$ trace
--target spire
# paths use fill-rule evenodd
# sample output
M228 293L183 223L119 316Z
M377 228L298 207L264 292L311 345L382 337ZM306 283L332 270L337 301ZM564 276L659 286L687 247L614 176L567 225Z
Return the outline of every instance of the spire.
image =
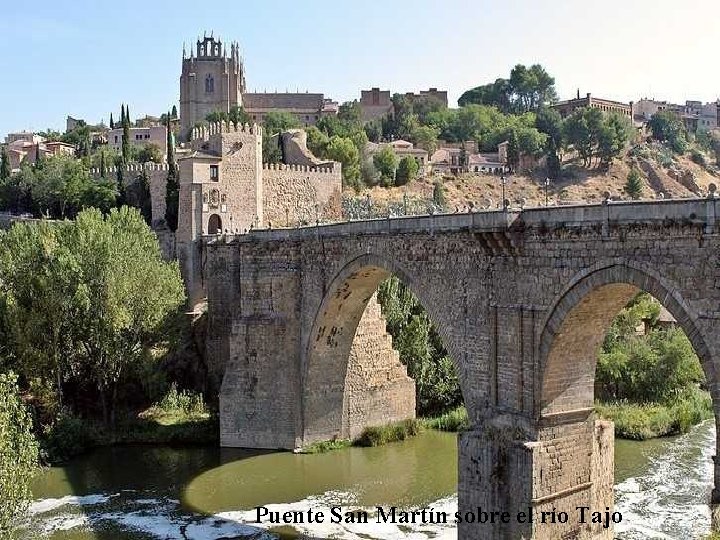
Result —
M186 57L186 46L184 41L183 44L183 49L182 58L185 59Z

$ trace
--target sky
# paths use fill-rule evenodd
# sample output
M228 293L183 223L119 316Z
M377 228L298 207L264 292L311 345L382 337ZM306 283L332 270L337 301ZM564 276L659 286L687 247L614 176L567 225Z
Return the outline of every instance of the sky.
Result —
M515 64L541 63L555 79L560 99L580 93L624 101L645 97L681 102L690 99L713 101L720 96L720 70L716 69L718 0L606 0L601 2L569 0L436 0L394 1L244 0L176 1L37 0L32 3L0 0L0 137L11 131L56 129L63 131L67 114L94 123L119 117L120 103L129 103L132 117L161 114L178 102L183 42L190 47L203 32L241 43L249 91L316 91L341 102L360 98L360 90L378 86L396 93L436 87L448 90L451 106L465 90L507 76Z

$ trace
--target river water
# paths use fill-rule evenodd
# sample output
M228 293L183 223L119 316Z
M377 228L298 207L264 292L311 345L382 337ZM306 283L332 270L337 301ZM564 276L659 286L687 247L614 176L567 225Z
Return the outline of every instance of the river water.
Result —
M130 447L103 448L62 467L46 469L34 483L35 502L30 506L28 528L42 538L57 540L119 540L172 539L215 540L231 538L262 540L281 537L338 538L354 540L383 539L456 539L453 525L408 525L370 524L316 524L299 526L296 530L268 525L258 529L254 507L264 505L271 510L318 509L330 516L329 506L342 505L344 510L374 506L431 507L438 511L454 512L457 506L456 435L429 431L407 441L376 448L350 448L317 455L301 455L212 448ZM616 509L622 513L623 521L616 529L618 539L697 539L709 530L710 514L707 504L711 488L715 430L712 421L699 425L685 436L644 442L616 441Z

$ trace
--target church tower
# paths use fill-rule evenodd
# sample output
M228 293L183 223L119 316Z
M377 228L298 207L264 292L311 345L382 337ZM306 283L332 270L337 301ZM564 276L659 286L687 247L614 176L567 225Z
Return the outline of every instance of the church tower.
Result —
M190 131L196 122L203 121L209 113L216 111L228 112L233 106L242 105L242 95L245 91L245 79L243 62L240 56L239 45L235 42L231 43L229 57L222 41L205 35L202 40L198 39L195 51L190 50L190 58L186 57L186 52L184 47L180 82L180 103L181 139L187 140Z

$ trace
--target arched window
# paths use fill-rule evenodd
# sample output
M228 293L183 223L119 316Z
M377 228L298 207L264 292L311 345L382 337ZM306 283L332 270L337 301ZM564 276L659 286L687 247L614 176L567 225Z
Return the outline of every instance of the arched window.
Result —
M206 77L205 82L205 92L208 93L213 93L214 91L214 78L209 73Z
M222 231L222 224L220 216L216 214L212 214L209 218L208 223L208 234L220 234Z

